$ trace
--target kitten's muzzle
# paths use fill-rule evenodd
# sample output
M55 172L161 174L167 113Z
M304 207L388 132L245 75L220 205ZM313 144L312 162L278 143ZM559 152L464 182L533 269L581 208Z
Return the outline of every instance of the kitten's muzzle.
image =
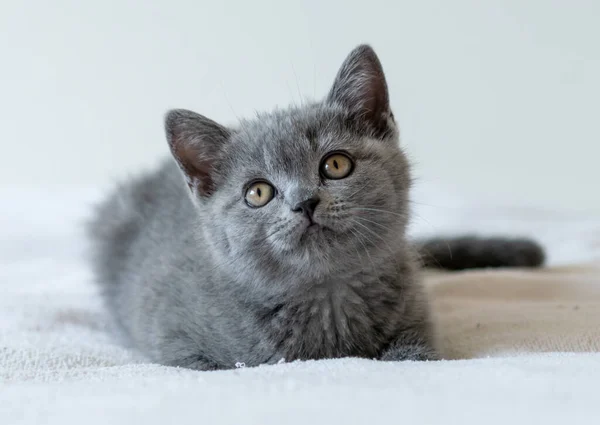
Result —
M315 210L320 201L320 197L313 197L303 201L296 204L292 211L296 212L301 213L308 218L311 224L315 223L314 222L313 218Z

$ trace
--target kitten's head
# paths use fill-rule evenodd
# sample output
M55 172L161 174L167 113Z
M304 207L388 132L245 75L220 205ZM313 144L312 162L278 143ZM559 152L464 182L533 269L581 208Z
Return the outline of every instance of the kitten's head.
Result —
M258 115L255 119L241 122L238 128L229 129L191 111L173 110L166 117L166 128L170 148L185 177L203 224L201 229L216 254L229 265L234 273L253 274L260 282L281 277L284 272L287 280L312 279L374 267L396 254L403 247L407 213L407 197L410 180L407 160L398 146L398 134L389 103L386 81L378 58L369 46L360 46L353 51L344 62L327 97L321 102Z

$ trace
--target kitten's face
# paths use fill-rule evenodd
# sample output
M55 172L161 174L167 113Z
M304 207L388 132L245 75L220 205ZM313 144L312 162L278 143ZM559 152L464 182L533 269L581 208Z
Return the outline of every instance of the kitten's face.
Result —
M204 233L215 252L233 273L255 276L255 281L268 281L284 275L294 280L325 277L333 273L353 272L380 264L402 248L407 217L407 199L410 180L407 160L398 147L398 135L389 106L387 88L378 59L370 48L361 46L351 53L340 70L328 97L323 102L259 115L255 120L242 122L238 129L230 130L190 111L172 111L167 118L167 133L173 154L183 171L202 219Z
M389 140L379 140L346 125L344 113L337 108L321 104L308 107L277 112L243 124L240 130L233 133L222 167L223 179L208 205L214 218L209 231L212 237L229 242L221 246L227 255L237 258L250 255L263 267L263 260L297 268L306 273L328 273L352 266L367 267L380 250L398 250L398 240L402 240L406 218L406 200L409 183L408 166L393 137ZM311 199L315 211L310 214Z

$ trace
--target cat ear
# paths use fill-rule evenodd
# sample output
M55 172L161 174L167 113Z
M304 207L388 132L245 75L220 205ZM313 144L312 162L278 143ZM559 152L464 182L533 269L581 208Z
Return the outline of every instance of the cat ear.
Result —
M328 102L339 104L349 111L354 119L361 120L375 130L384 132L388 129L390 122L393 118L390 107L387 84L381 64L373 49L367 45L360 45L350 53L340 68L327 98Z
M197 192L200 196L209 197L214 191L214 175L220 156L221 151L230 136L229 130L213 121L203 116L187 110L173 110L167 113L165 120L165 127L167 138L172 154L182 171L191 190Z

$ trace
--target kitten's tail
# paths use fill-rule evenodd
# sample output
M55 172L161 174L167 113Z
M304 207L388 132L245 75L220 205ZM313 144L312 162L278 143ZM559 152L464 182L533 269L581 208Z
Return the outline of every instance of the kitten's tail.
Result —
M521 238L482 238L474 236L464 236L453 238L436 238L417 242L417 248L424 267L449 270L459 270L480 268L520 267L529 268L542 266L545 260L545 254L543 248L537 243L532 240Z

